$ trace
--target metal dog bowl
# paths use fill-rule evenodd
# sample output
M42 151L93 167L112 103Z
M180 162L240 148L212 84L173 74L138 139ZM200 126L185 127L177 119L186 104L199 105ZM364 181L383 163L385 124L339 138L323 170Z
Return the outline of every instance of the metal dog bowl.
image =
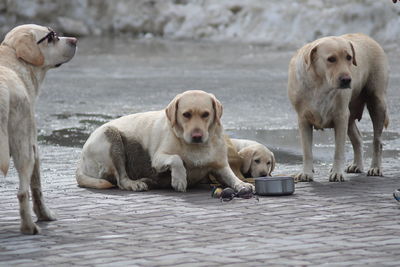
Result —
M293 194L295 189L294 183L294 179L295 178L291 177L275 176L277 177L263 177L255 178L255 184L256 194L264 196L273 196L288 195Z

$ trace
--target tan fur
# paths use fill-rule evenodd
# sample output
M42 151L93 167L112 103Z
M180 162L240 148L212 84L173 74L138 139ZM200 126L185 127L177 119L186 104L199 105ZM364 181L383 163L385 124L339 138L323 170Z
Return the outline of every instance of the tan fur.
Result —
M228 155L228 159L229 165L232 170L237 177L241 180L244 180L244 177L241 171L241 170L243 163L243 159L239 154L235 146L231 140L228 135L224 135L224 139L227 146Z
M240 168L242 174L247 178L253 178L265 176L271 176L272 173L275 167L275 163L276 163L274 155L267 147L255 141L243 139L233 139L233 137L230 141L234 146L239 156L241 161Z
M21 224L21 231L26 234L35 234L39 232L39 227L32 221L29 188L32 192L33 208L39 220L55 220L54 214L45 206L41 190L39 158L37 140L37 132L34 113L36 98L39 92L39 85L43 80L47 70L70 60L74 55L76 47L76 39L64 37L51 44L43 43L38 46L37 41L44 37L49 32L48 28L36 25L30 24L16 27L7 34L0 46L0 170L5 176L8 171L11 155L19 175L20 184L18 194L20 206Z
M16 53L17 58L20 58L28 63L29 63L36 66L40 66L44 64L44 57L40 50L39 46L37 44L36 46L36 41L33 35L33 33L27 32L29 33L25 33L20 37L22 38L17 39L13 45L15 47Z
M382 145L381 140L382 129L388 125L388 121L386 101L386 92L388 81L388 64L386 56L379 44L364 34L348 34L336 37L332 36L319 39L302 47L292 58L289 65L288 95L297 113L303 150L303 171L294 177L299 181L312 181L313 177L312 136L312 129L335 128L335 151L334 162L329 179L331 181L343 181L344 157L344 147L347 133L352 143L354 152L354 162L346 168L346 172L362 172L363 168L362 143L361 135L354 120L361 120L365 104L368 108L374 127L374 147L373 158L368 175L382 175L381 164Z
M196 184L211 174L222 184L229 186L237 190L243 187L254 189L253 185L244 183L234 175L228 164L227 149L223 136L223 129L220 123L220 118L222 114L222 105L214 96L203 91L193 90L177 95L164 110L140 113L125 116L107 123L94 131L90 136L83 148L76 175L78 184L86 187L99 188L97 180L105 180L111 174L117 185L121 189L137 191L148 190L152 186L163 186L167 180L174 190L183 192L190 186ZM155 176L147 167L143 169L139 166L135 166L138 162L138 158L148 157L152 169L156 172ZM130 173L141 173L147 177L132 177L128 175L129 171L125 166L135 170ZM135 148L137 154L125 150L125 146ZM161 175L167 171L171 172L168 177ZM146 161L138 165L147 165Z

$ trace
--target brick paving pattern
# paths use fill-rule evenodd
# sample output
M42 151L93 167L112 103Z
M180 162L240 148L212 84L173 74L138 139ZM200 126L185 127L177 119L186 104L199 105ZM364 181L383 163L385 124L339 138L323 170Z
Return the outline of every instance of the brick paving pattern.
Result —
M7 178L0 179L0 266L7 266L162 266L220 266L329 265L397 266L400 259L400 205L395 202L391 194L395 188L400 187L399 169L385 170L386 177L367 177L363 174L347 176L347 183L329 183L325 177L329 166L316 166L317 173L315 182L297 184L295 195L282 197L261 197L258 202L254 199L246 200L238 199L224 203L210 197L210 190L206 188L191 189L186 193L177 193L171 190L162 190L136 193L118 190L91 190L77 187L74 176L75 166L81 149L60 147L56 155L48 152L49 147L41 145L42 165L42 178L46 202L58 215L58 221L39 223L43 234L34 236L20 235L19 228L18 202L16 195L18 180L13 167ZM278 170L297 169L301 166L279 166Z

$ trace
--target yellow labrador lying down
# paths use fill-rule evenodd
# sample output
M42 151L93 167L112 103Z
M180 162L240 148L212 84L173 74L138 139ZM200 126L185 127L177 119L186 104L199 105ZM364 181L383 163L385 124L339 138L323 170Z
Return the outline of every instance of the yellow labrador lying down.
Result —
M197 90L195 91L187 91L176 96L164 110L127 115L107 123L95 130L84 145L76 173L76 178L79 186L101 189L109 188L116 185L121 189L136 191L142 191L154 187L162 187L171 186L177 191L185 192L187 187L195 184L212 174L221 184L231 187L237 191L243 187L253 191L255 186L243 182L235 176L228 164L227 149L224 139L223 130L220 120L222 113L222 104L211 94Z
M46 207L42 196L40 176L40 168L36 126L34 113L36 98L39 92L39 85L43 80L47 71L69 61L75 55L77 39L70 37L58 37L56 33L47 27L30 24L16 27L7 34L0 46L0 169L5 175L8 171L11 156L19 175L19 185L18 198L20 205L21 231L26 234L38 234L40 229L32 220L31 213L29 188L31 189L34 211L40 221L56 220L54 214Z
M347 173L363 172L362 139L355 120L361 120L365 104L367 106L373 125L373 153L371 166L367 175L376 176L382 175L381 159L382 155L382 147L381 136L383 128L388 126L388 118L386 100L386 92L388 81L388 64L386 56L379 44L364 34L348 34L337 37L327 37L319 39L302 47L293 57L289 66L288 95L298 115L298 121L303 151L303 171L296 175L297 181L313 181L312 129L334 128L335 134L335 150L333 166L329 177L329 181L343 181L345 142L347 133L353 146L354 154L354 162L346 168Z
M243 139L237 139L231 138L230 141L233 145L238 154L239 158L240 170L241 174L246 178L253 178L265 176L270 176L275 167L275 158L273 153L265 146L255 141ZM235 164L232 161L231 157L229 157L229 161L232 169L236 169L231 165Z

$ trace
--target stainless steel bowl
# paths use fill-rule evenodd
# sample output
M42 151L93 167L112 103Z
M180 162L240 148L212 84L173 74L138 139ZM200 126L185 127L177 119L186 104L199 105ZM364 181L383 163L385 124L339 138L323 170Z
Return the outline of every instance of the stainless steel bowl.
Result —
M293 177L288 177L276 176L274 177L263 177L255 178L255 184L256 194L264 196L273 196L288 195L293 194L295 190L294 179Z

